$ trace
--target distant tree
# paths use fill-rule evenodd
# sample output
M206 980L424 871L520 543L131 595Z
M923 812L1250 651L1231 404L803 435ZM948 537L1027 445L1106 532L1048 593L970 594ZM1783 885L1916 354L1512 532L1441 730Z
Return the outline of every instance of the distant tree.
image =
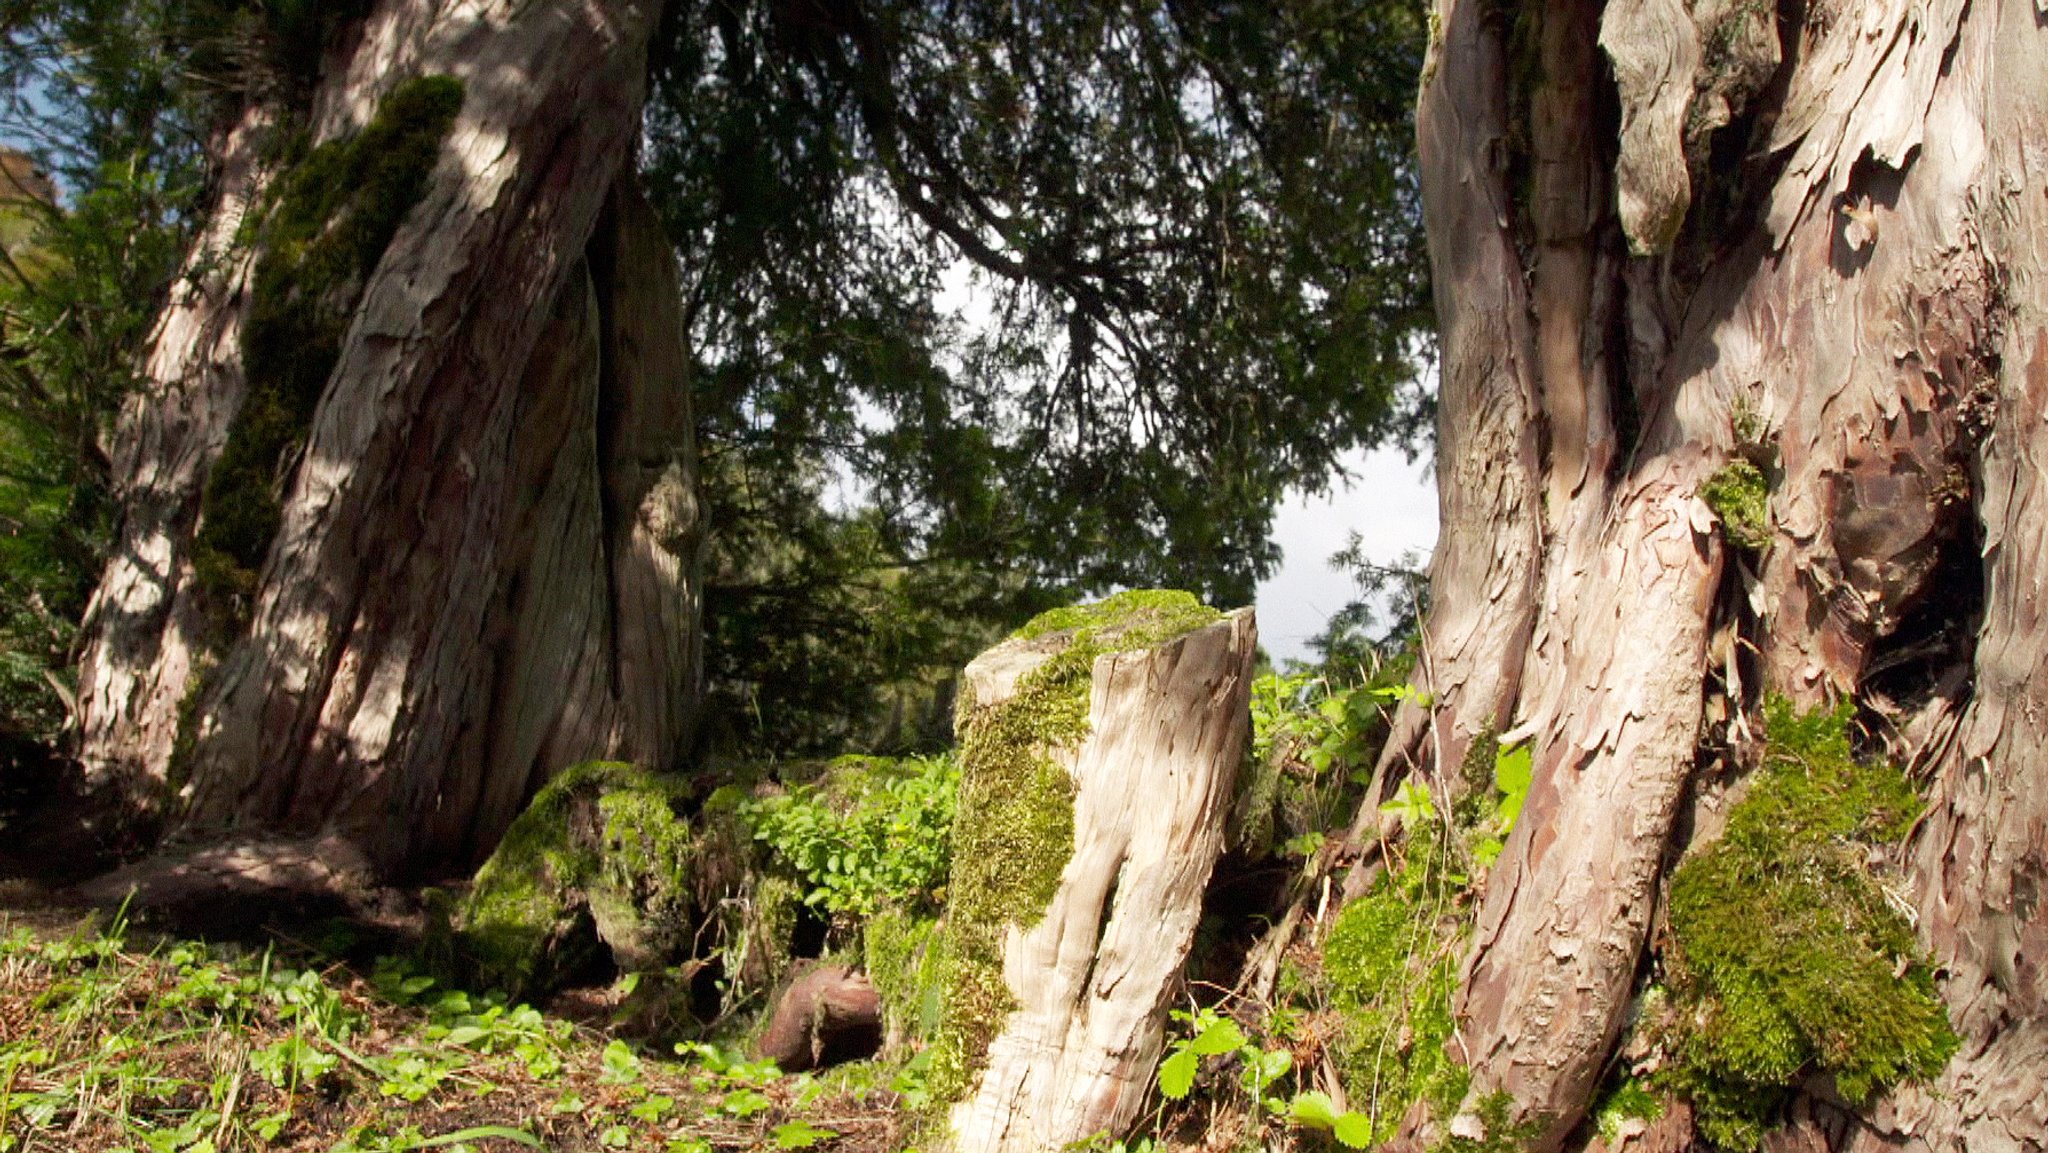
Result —
M711 543L705 590L712 690L722 712L782 751L828 746L857 729L879 686L934 685L996 636L1059 597L1123 584L1193 587L1217 603L1244 603L1278 557L1269 535L1272 503L1286 488L1325 486L1347 448L1414 434L1429 411L1414 383L1427 291L1410 155L1410 106L1423 38L1420 11L1405 2L1291 2L1245 8L1181 4L705 4L672 6L656 44L645 170L685 267ZM989 323L946 314L944 288L971 280Z

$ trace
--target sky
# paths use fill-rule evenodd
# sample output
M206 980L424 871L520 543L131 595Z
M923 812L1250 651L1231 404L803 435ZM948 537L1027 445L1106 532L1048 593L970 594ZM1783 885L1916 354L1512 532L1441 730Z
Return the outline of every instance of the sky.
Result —
M1321 499L1295 494L1277 510L1273 536L1283 549L1283 563L1274 576L1257 587L1256 602L1260 644L1275 661L1310 658L1307 641L1322 631L1329 618L1357 594L1349 575L1329 567L1328 557L1345 547L1353 530L1361 534L1367 559L1389 564L1411 549L1427 553L1437 538L1437 507L1435 490L1425 459L1410 464L1397 448L1372 450L1346 462L1354 477L1348 485Z

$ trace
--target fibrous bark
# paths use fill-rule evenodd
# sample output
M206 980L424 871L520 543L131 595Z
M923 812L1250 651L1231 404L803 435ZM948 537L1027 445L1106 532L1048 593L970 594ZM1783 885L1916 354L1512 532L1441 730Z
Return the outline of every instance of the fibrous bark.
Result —
M1745 712L1773 693L1808 707L1855 698L1883 749L1927 778L1930 809L1910 844L1912 900L1962 1047L1938 1081L1858 1104L1801 1096L1772 1143L1788 1148L2042 1148L2048 1125L2032 1082L2048 1053L2039 897L2048 871L2048 782L2036 589L2048 560L2037 504L2048 375L2048 196L2048 20L2036 3L1807 4L1760 15L1755 6L1614 0L1524 8L1511 27L1488 5L1441 0L1421 104L1422 172L1444 335L1445 520L1423 659L1436 707L1409 705L1386 768L1408 760L1449 783L1477 722L1461 707L1469 684L1501 686L1488 700L1508 738L1531 742L1537 771L1518 826L1486 884L1456 1010L1473 1086L1457 1119L1412 1115L1402 1145L1474 1132L1479 1103L1503 1093L1537 1149L1587 1141L1584 1114L1629 1016L1671 860L1716 825L1709 773L1747 762ZM1701 489L1740 458L1759 463L1768 484L1769 544L1758 556L1732 545ZM1467 637L1528 638L1477 665ZM1506 435L1502 407L1542 420L1519 438ZM1500 506L1498 539L1486 518L1452 514ZM1582 51L1593 28L1605 62Z
M1088 733L1078 746L1039 749L1065 767L1072 781L1072 850L1040 919L1006 928L1001 947L1001 982L1015 1002L986 1051L986 1066L972 1092L950 1115L958 1153L1056 1149L1128 1128L1150 1095L1168 1008L1188 953L1211 871L1222 849L1224 822L1249 733L1248 701L1257 632L1249 609L1158 645L1095 656L1087 705ZM1000 709L1026 677L1058 651L1057 642L1017 641L998 647L967 666L966 681L976 710Z
M309 118L314 141L343 138L369 121L382 98L408 78L442 74L462 81L464 100L424 190L367 278L302 445L280 479L280 519L245 614L196 643L208 607L193 575L191 542L206 476L246 395L236 328L246 317L249 255L175 305L162 323L146 391L123 420L123 543L95 601L85 667L88 770L151 805L182 783L168 815L196 836L257 829L344 836L387 874L472 862L486 852L541 781L572 761L604 756L673 769L688 745L697 682L694 463L674 256L631 174L655 4L623 0L574 6L385 0L321 77ZM261 195L261 169L227 166L226 197L196 264L236 233L232 211ZM213 670L194 683L202 646Z

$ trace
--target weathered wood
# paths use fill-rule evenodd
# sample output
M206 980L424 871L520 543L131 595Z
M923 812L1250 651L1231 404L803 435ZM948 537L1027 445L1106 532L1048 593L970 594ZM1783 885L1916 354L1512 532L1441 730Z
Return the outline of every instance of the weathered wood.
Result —
M84 642L79 679L80 753L87 782L93 788L123 794L128 805L153 815L166 780L189 683L209 643L204 613L195 601L189 547L205 478L225 442L229 425L245 394L239 344L255 256L234 244L251 207L262 196L271 174L260 158L274 117L266 108L252 106L223 138L219 152L217 197L152 334L139 388L123 402L114 439L111 494L121 511L111 555L82 624Z
M1167 1009L1188 953L1210 873L1222 847L1224 820L1249 734L1248 698L1257 634L1250 609L1152 648L1106 653L1094 661L1087 736L1077 748L1046 750L1069 770L1073 784L1073 850L1044 916L1029 928L1011 926L1002 945L1002 978L1017 1003L987 1051L987 1066L972 1094L951 1115L958 1153L1059 1149L1102 1132L1120 1133L1133 1121L1152 1091ZM997 706L1060 646L1039 642L1009 642L969 665L965 677L977 709Z
M754 1047L757 1058L774 1061L784 1072L802 1071L870 1057L880 1048L883 1038L883 1016L880 995L864 973L843 966L815 963L803 969L778 997L768 1023Z
M1381 776L1413 766L1456 765L1473 739L1504 727L1518 693L1522 656L1535 620L1543 536L1537 353L1529 321L1529 295L1516 253L1506 163L1508 61L1499 25L1473 0L1443 0L1436 6L1417 119L1419 167L1439 329L1441 379L1437 436L1439 536L1431 561L1431 601L1416 680L1427 695L1403 703L1381 758ZM1353 828L1354 839L1368 839L1377 831L1377 809L1368 802ZM1363 875L1354 871L1346 891L1362 885Z

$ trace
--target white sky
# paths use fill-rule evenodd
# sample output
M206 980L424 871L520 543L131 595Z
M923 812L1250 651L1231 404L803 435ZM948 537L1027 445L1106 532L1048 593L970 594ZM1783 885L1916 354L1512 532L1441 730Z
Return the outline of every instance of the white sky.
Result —
M1411 549L1426 552L1435 545L1438 521L1435 489L1424 459L1410 464L1399 450L1377 449L1347 462L1354 478L1348 486L1322 498L1292 497L1277 510L1273 536L1284 552L1281 568L1257 588L1256 601L1260 644L1275 661L1310 658L1307 641L1323 630L1329 618L1357 595L1349 574L1331 568L1327 558L1345 547L1353 530L1361 534L1367 559L1389 564Z

